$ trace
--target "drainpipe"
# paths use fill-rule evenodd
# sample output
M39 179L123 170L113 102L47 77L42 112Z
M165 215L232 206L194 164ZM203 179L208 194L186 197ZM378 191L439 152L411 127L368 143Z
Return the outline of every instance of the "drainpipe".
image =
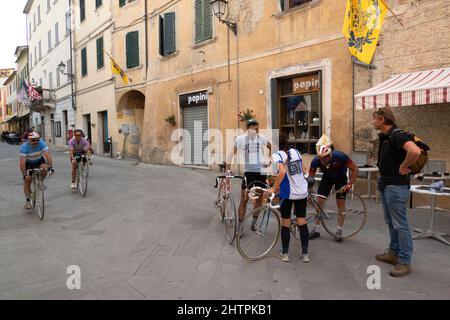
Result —
M146 71L146 78L147 80L148 64L148 2L149 1L145 0L145 17L144 15L145 23L145 53Z
M70 71L71 85L71 96L72 108L75 113L76 109L75 99L74 92L74 85L75 69L73 68L74 64L73 57L73 41L72 37L73 33L72 18L72 0L69 0L70 23L70 31L69 35L70 49L71 72Z

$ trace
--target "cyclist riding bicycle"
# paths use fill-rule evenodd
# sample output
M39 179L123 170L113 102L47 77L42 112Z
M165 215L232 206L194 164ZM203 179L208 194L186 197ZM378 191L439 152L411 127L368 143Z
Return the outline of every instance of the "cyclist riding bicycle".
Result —
M31 186L32 178L29 173L29 170L41 168L42 170L42 181L46 176L49 170L52 174L54 171L52 168L52 157L48 147L44 141L40 140L40 135L36 132L30 132L28 135L28 141L23 144L20 148L20 170L23 176L24 184L24 192L26 199L25 209L29 211L32 207L30 199Z
M321 208L323 204L330 193L333 186L338 190L344 187L343 192L336 194L336 202L338 209L338 222L336 234L338 236L342 235L342 230L345 219L345 207L346 193L350 191L357 178L358 173L358 169L354 162L344 153L340 151L334 150L331 140L324 134L316 144L317 155L311 162L309 173L309 177L314 177L319 167L323 174L317 193L322 197L318 197L318 203ZM309 238L313 239L320 236L320 221L317 221L315 226L311 233ZM351 171L350 181L348 181L347 174L349 168ZM337 242L343 238L336 238Z
M81 160L81 156L89 152L90 148L90 144L87 139L83 138L83 131L80 129L76 129L74 132L74 137L69 141L70 151L70 160L72 164L72 179L71 188L76 190L77 186L75 182L77 175L77 163Z

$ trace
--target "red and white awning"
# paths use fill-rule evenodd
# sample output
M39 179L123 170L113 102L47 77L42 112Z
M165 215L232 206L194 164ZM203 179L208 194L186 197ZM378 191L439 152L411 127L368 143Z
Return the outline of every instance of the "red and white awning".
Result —
M362 110L385 107L393 107L410 106L432 104L446 103L450 102L450 68L438 69L411 73L396 75L372 88L365 91L355 96L355 104L357 110Z

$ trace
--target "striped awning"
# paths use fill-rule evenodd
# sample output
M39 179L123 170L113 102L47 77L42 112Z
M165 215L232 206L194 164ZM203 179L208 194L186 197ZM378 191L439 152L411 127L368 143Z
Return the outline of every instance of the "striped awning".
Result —
M365 91L355 96L355 105L357 110L362 110L386 107L396 107L446 103L450 102L450 68L439 69L396 75L372 88Z

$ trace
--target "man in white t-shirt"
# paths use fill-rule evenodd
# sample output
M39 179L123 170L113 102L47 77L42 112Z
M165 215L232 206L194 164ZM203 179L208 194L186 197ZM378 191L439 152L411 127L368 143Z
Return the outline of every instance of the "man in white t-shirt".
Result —
M229 172L231 166L231 162L234 155L239 151L243 153L245 162L244 175L246 178L247 186L243 181L241 188L241 198L239 208L239 222L243 221L245 214L245 210L248 200L247 191L247 187L251 188L255 186L267 187L267 168L270 164L270 160L265 160L264 147L268 148L268 156L271 152L271 144L267 139L267 138L258 132L259 122L255 119L249 119L247 122L247 131L245 134L241 135L236 138L233 153L228 156L226 164L226 168ZM255 209L261 206L261 202L257 201L254 206ZM251 228L253 230L257 217L255 217Z
M290 262L288 254L290 238L290 230L292 206L294 206L294 211L296 218L296 222L300 235L302 250L302 262L309 262L308 246L309 240L309 233L306 221L306 213L308 190L308 184L304 176L305 171L300 153L295 148L290 148L287 135L280 133L280 151L273 154L272 158L278 170L278 173L273 188L269 191L276 193L279 191L279 198L281 199L280 210L282 217L282 226L281 230L282 246L282 250L279 254L280 259L285 262Z

